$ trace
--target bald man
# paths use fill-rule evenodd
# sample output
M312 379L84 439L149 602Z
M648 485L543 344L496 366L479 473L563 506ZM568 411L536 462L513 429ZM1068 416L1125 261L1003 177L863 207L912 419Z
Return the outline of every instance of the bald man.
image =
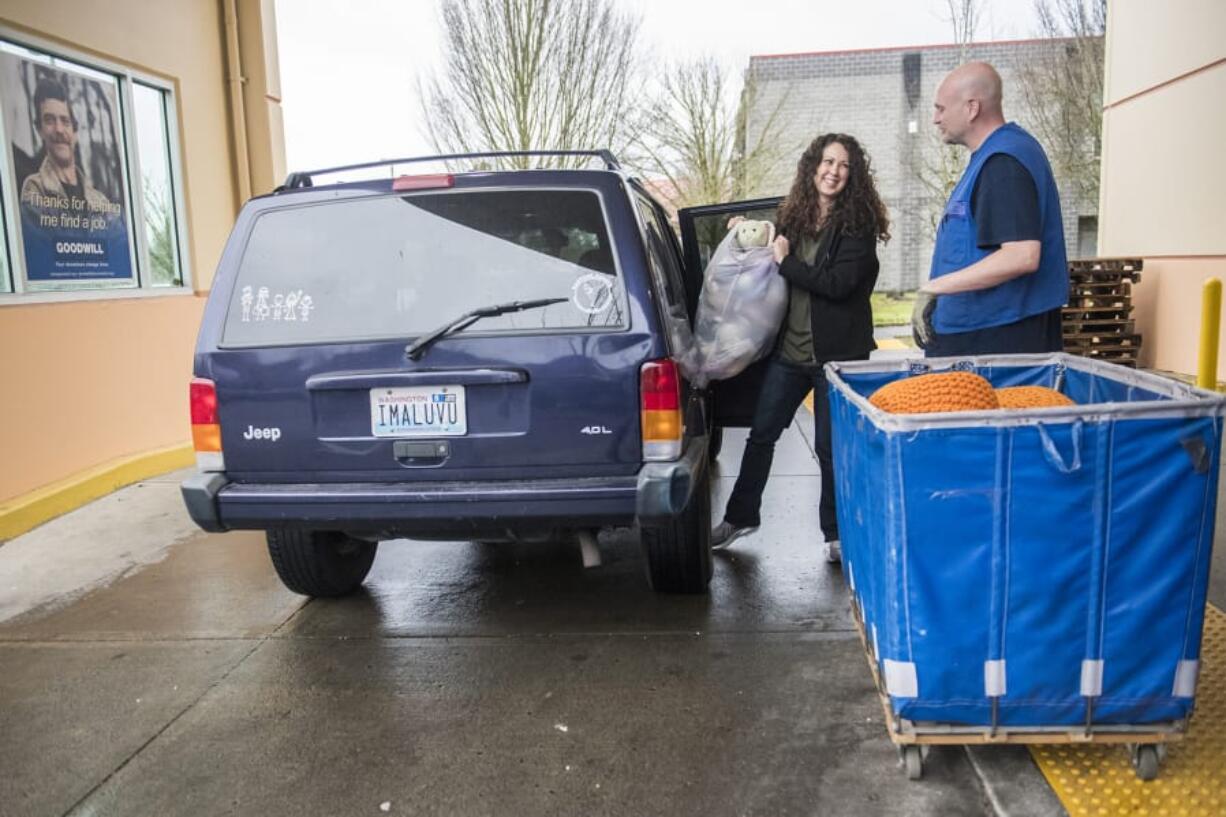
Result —
M928 357L1062 351L1061 308L1067 301L1069 284L1060 201L1050 165L1040 144L1020 126L1005 121L1002 110L1002 84L998 72L985 62L970 62L952 71L938 87L932 120L947 144L963 145L972 151L967 167L948 199L937 233L929 280L921 289L913 317L914 337Z

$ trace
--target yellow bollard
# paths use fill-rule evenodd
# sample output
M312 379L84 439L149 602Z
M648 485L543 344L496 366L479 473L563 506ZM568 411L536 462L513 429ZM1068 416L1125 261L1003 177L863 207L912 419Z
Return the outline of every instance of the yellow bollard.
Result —
M1201 388L1216 390L1217 384L1217 368L1221 312L1222 282L1217 278L1210 278L1204 283L1202 295L1202 313L1200 335L1200 344L1196 385Z

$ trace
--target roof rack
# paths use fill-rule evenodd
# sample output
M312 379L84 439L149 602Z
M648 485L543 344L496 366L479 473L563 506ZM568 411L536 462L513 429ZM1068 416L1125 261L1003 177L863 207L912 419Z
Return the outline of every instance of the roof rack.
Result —
M620 162L608 148L598 150L545 150L477 152L390 159L290 173L279 190L313 187L312 177L317 175L418 162L480 158L498 158L532 156L587 156L600 158L609 170L621 170Z

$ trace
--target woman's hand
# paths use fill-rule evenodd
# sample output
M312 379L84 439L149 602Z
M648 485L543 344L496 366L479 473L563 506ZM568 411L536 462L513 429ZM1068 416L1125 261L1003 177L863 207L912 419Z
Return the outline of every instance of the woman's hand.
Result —
M746 220L744 216L737 215L730 218L727 223L727 229L730 231L736 227L736 225Z
M776 263L781 264L788 255L790 251L790 244L786 237L778 235L772 244L773 256Z

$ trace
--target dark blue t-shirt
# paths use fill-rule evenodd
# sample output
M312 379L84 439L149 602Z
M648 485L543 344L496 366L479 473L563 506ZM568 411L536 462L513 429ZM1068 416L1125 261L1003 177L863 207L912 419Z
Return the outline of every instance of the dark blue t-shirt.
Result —
M1021 163L1010 155L998 153L990 157L983 165L972 192L971 205L977 227L977 245L983 249L995 249L1005 242L1042 239L1037 188L1031 175Z

